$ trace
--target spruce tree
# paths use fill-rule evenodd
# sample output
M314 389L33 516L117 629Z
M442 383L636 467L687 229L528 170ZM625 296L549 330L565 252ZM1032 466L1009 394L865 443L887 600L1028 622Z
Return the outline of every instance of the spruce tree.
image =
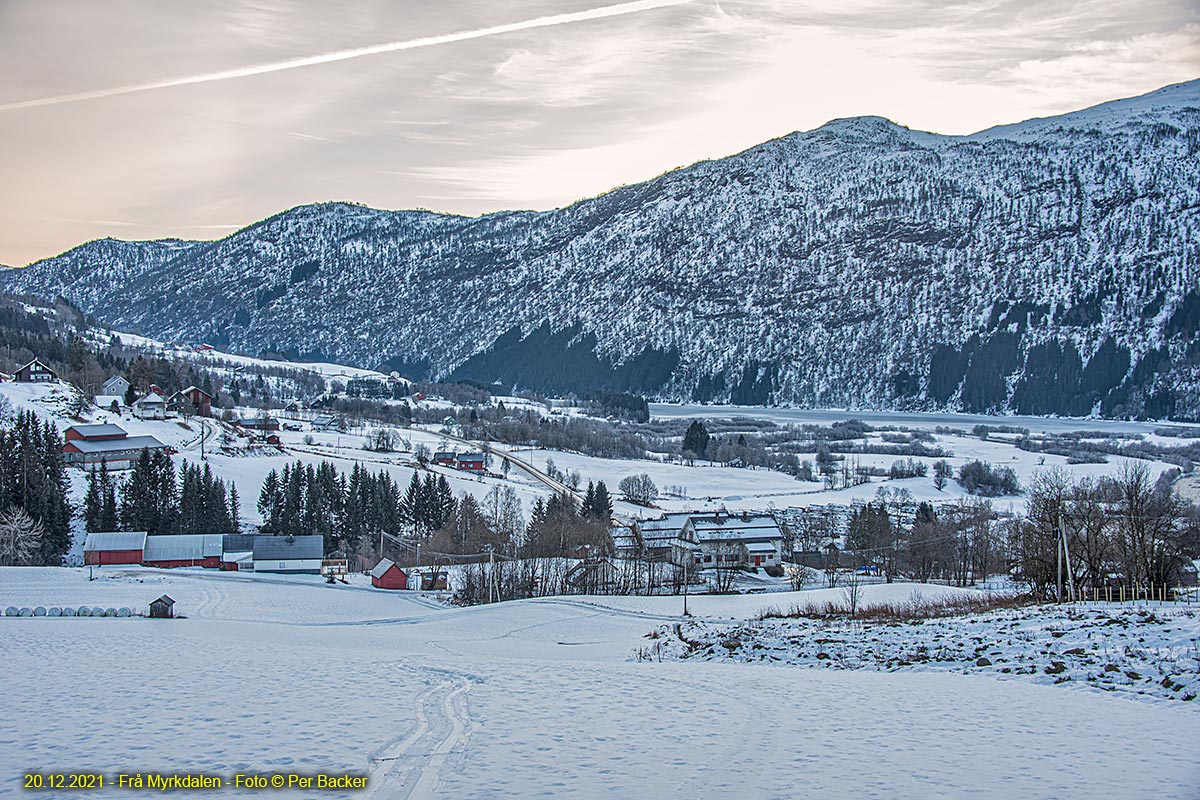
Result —
M706 428L701 420L696 420L691 423L685 434L682 445L682 451L693 453L696 457L703 458L707 451L710 438Z

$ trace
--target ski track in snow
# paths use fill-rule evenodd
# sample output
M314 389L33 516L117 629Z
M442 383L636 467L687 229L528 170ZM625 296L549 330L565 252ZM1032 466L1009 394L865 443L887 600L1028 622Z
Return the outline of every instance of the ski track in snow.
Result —
M397 742L382 749L368 758L369 790L365 796L371 800L406 798L413 800L432 800L436 795L440 773L451 755L460 752L469 732L469 716L466 695L471 685L470 680L460 675L430 668L410 667L426 673L425 679L437 682L415 697L413 703L414 727Z

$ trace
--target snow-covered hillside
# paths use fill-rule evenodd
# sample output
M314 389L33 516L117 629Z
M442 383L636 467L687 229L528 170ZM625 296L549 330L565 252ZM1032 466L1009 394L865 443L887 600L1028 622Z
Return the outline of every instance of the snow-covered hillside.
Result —
M732 662L636 660L651 630L684 622L695 636L704 625L715 633L758 612L762 598L712 597L690 621L679 616L679 598L549 598L468 608L450 608L416 592L382 592L359 586L323 586L316 581L183 570L104 568L93 582L85 569L7 568L0 570L0 605L143 605L164 593L176 598L181 620L46 618L0 618L7 696L0 732L0 785L15 796L27 771L79 771L186 774L352 773L369 776L366 792L322 792L318 796L346 798L646 797L863 798L1119 796L1186 797L1200 784L1200 771L1188 745L1200 734L1196 704L1113 696L1074 685L1038 685L1033 679L972 673L778 668ZM242 797L246 793L229 785L205 796ZM913 592L911 587L870 587L884 593ZM961 636L979 626L960 618Z
M212 243L98 241L3 276L4 288L49 297L60 293L107 321L166 340L205 341L251 353L267 351L491 381L549 391L632 390L669 397L863 408L952 408L1062 414L1193 418L1200 415L1196 344L1200 330L1200 80L1079 112L954 138L912 131L875 116L838 121L553 211L503 213L474 218L333 204L297 207Z

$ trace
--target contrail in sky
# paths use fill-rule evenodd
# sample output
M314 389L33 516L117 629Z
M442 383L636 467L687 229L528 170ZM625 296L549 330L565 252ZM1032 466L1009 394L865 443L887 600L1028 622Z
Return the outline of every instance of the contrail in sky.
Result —
M599 19L629 14L688 3L692 0L636 0L578 12L544 16L528 20L472 30L356 48L215 72L77 93L0 104L0 112L86 101L173 87L229 80L374 55L446 44L520 31Z

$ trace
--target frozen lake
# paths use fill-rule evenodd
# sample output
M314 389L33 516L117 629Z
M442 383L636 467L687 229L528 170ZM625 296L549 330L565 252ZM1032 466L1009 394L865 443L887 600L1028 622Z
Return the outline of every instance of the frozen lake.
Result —
M650 403L651 417L661 419L684 418L721 418L742 417L770 420L780 424L827 424L852 418L877 426L890 425L931 429L941 426L969 430L977 424L1009 425L1027 428L1033 432L1058 433L1082 430L1110 432L1115 435L1134 433L1151 433L1154 429L1164 427L1200 427L1178 423L1148 422L1096 419L1016 416L994 416L978 414L829 409L778 408L753 406L674 404Z

